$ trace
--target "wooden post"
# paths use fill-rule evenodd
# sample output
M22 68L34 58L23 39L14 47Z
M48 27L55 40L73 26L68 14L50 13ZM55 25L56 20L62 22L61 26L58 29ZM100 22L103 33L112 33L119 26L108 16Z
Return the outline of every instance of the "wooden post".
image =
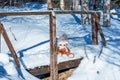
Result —
M19 63L17 55L11 43L5 30L2 24L0 22L0 33L2 34L5 41L14 59L17 66L20 67L20 63Z
M92 21L91 19L92 23L91 21L92 25L92 44L94 45L98 44L98 30L97 29L95 19L96 21L95 14L93 12L92 17Z
M58 71L57 60L56 47L56 19L55 14L53 11L52 14L49 15L50 19L50 73L51 79L49 80L58 80Z
M89 9L88 4L89 4L89 0L81 0L81 9L82 11L86 11L86 13ZM89 24L89 15L87 14L81 14L81 22L84 26L84 24Z
M94 45L98 44L98 31L100 35L103 43L103 46L106 46L106 41L103 33L99 23L100 21L100 13L94 14L96 13L92 14L92 44L94 44Z
M53 8L52 4L52 0L47 0L48 10L52 10Z
M96 25L97 29L100 34L103 44L103 46L106 46L106 41L103 33L99 23L100 21L100 14L97 14L96 17Z
M104 0L103 15L103 26L106 27L110 27L111 23L110 25L110 6L111 0Z

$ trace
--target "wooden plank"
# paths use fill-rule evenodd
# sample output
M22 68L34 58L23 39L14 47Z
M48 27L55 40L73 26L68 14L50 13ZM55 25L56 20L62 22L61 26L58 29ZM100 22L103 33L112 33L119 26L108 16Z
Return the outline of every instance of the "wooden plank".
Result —
M57 63L58 67L58 71L65 70L63 69L68 69L78 67L78 66L83 58L79 58L79 59L72 60L59 63L58 65ZM50 73L50 66L48 65L43 66L37 67L33 69L27 69L28 72L35 76L41 75L45 74Z
M52 14L52 10L50 10L48 11L33 12L0 12L0 16L18 16L31 15L47 15ZM56 13L54 14L88 14L97 13L101 13L98 11L86 11L88 12L84 11L80 11L72 10L68 10L60 11L62 10L53 11Z
M17 55L12 45L6 32L2 24L0 22L0 31L3 36L6 43L14 59L17 66L20 67L20 63L19 63Z
M50 72L51 80L58 80L58 71L57 60L56 47L56 19L55 14L53 11L52 14L49 15L50 19L49 17L50 23Z
M118 13L113 12L110 14L114 15L118 15Z
M96 17L95 19L96 15L95 17L96 14L92 14L92 21L91 19L92 27L92 43L93 45L97 45L98 43L98 31L96 25L96 21L95 23Z
M0 12L0 16L20 16L23 15L21 16L26 15L46 15L51 14L51 11L43 11L39 12Z
M96 14L101 12L98 11L88 11L90 10L86 11L76 10L65 10L61 11L59 10L54 12L57 14L91 14L96 13Z

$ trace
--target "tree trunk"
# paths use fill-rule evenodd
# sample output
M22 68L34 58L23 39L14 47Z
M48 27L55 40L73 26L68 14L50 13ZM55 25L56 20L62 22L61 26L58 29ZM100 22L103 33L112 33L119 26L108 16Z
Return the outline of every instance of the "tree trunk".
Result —
M65 10L65 4L64 0L60 0L60 8L61 10Z
M81 0L81 9L82 11L86 11L86 13L89 9L88 4L89 4L89 0ZM84 24L89 24L90 23L89 20L89 15L87 14L81 14L81 22L84 26Z
M65 10L70 10L70 0L64 0L65 6Z
M73 0L70 0L70 10L73 10Z
M13 2L13 0L10 0L10 4L9 2L10 6L12 6Z
M52 4L52 0L47 0L48 8L48 10L52 10L53 8Z
M78 0L74 0L74 10L78 10Z
M110 6L111 0L104 0L104 4L103 13L103 26L105 27L109 27L111 25L110 22Z

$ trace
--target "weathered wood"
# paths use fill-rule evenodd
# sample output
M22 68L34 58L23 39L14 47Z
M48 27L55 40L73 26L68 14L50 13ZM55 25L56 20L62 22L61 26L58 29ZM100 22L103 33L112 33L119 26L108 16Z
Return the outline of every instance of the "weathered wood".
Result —
M51 11L43 11L39 12L0 12L0 16L14 16L27 15L46 15L51 14Z
M103 44L103 46L106 46L106 41L103 33L99 23L100 21L100 14L99 14L97 15L96 16L96 25L97 29L100 34Z
M62 11L58 10L60 11L55 11L56 14L91 14L96 13L96 14L101 12L98 11L83 11L79 10L81 11L77 10L66 10Z
M103 46L106 46L106 41L103 33L99 23L100 23L100 14L92 14L92 44L98 44L98 35L97 37L99 31L103 44Z
M69 69L73 68L78 67L78 66L83 58L79 58L79 59L72 60L59 63L58 65L57 63L58 67L58 71L65 70L65 69ZM50 73L50 66L49 65L45 65L43 66L37 67L33 69L27 69L28 72L35 76L41 75L45 74Z
M0 12L0 16L19 16L22 15L20 16L29 15L47 15L52 14L52 10L50 10L48 11L33 12ZM54 11L56 15L57 14L89 14L96 13L96 14L101 12L98 11L89 11L85 12L87 11L83 11L69 10L63 10L65 11L57 10L59 11Z
M55 14L53 11L52 14L51 13L49 17L50 17L49 21L50 19L50 72L51 80L58 80L58 71L57 60L56 47L56 19Z
M12 45L6 32L2 24L0 22L0 32L3 36L6 43L14 59L17 66L20 67L20 63L19 63L17 55Z
M92 21L91 19L92 27L92 43L93 45L97 45L98 43L98 31L96 25L96 20L95 16L96 18L95 14L92 14Z

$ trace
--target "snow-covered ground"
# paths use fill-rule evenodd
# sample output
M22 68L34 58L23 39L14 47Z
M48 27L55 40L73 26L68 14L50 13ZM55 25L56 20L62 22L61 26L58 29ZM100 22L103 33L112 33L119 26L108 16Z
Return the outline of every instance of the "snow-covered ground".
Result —
M99 59L98 56L101 49L101 39L99 36L99 45L91 45L91 26L89 25L83 25L85 26L80 25L80 15L72 14L63 15L58 14L60 15L56 15L57 23L57 38L63 34L65 34L64 33L68 35L68 40L69 44L68 46L71 50L72 53L74 53L75 57L73 58L65 56L58 56L58 63L63 61L84 57L84 58L79 66L68 79L69 80L119 80L120 78L120 57L120 21L118 20L120 17L118 16L111 15L111 27L106 28L102 27L103 32L107 41L107 46L103 47L103 50L101 55ZM12 16L0 17L0 19L3 24L17 54L19 58L21 65L22 65L20 69L19 68L15 66L14 62L3 38L2 36L2 42L0 58L0 80L39 80L33 76L24 69L28 68L32 68L43 65L46 65L50 63L49 52L50 48L49 43L49 16L47 15L42 16L44 15L37 16L33 15L31 16ZM32 4L28 7L20 8L20 9L12 7L13 8L5 7L4 9L0 9L0 12L9 12L14 11L12 12L25 11L42 11L47 9L45 5ZM84 45L85 43L87 53L89 58L89 60L86 58L84 49ZM94 60L94 56L96 56L96 60L94 64L93 62ZM102 24L102 17L101 19L101 26ZM114 8L113 12L116 11Z

